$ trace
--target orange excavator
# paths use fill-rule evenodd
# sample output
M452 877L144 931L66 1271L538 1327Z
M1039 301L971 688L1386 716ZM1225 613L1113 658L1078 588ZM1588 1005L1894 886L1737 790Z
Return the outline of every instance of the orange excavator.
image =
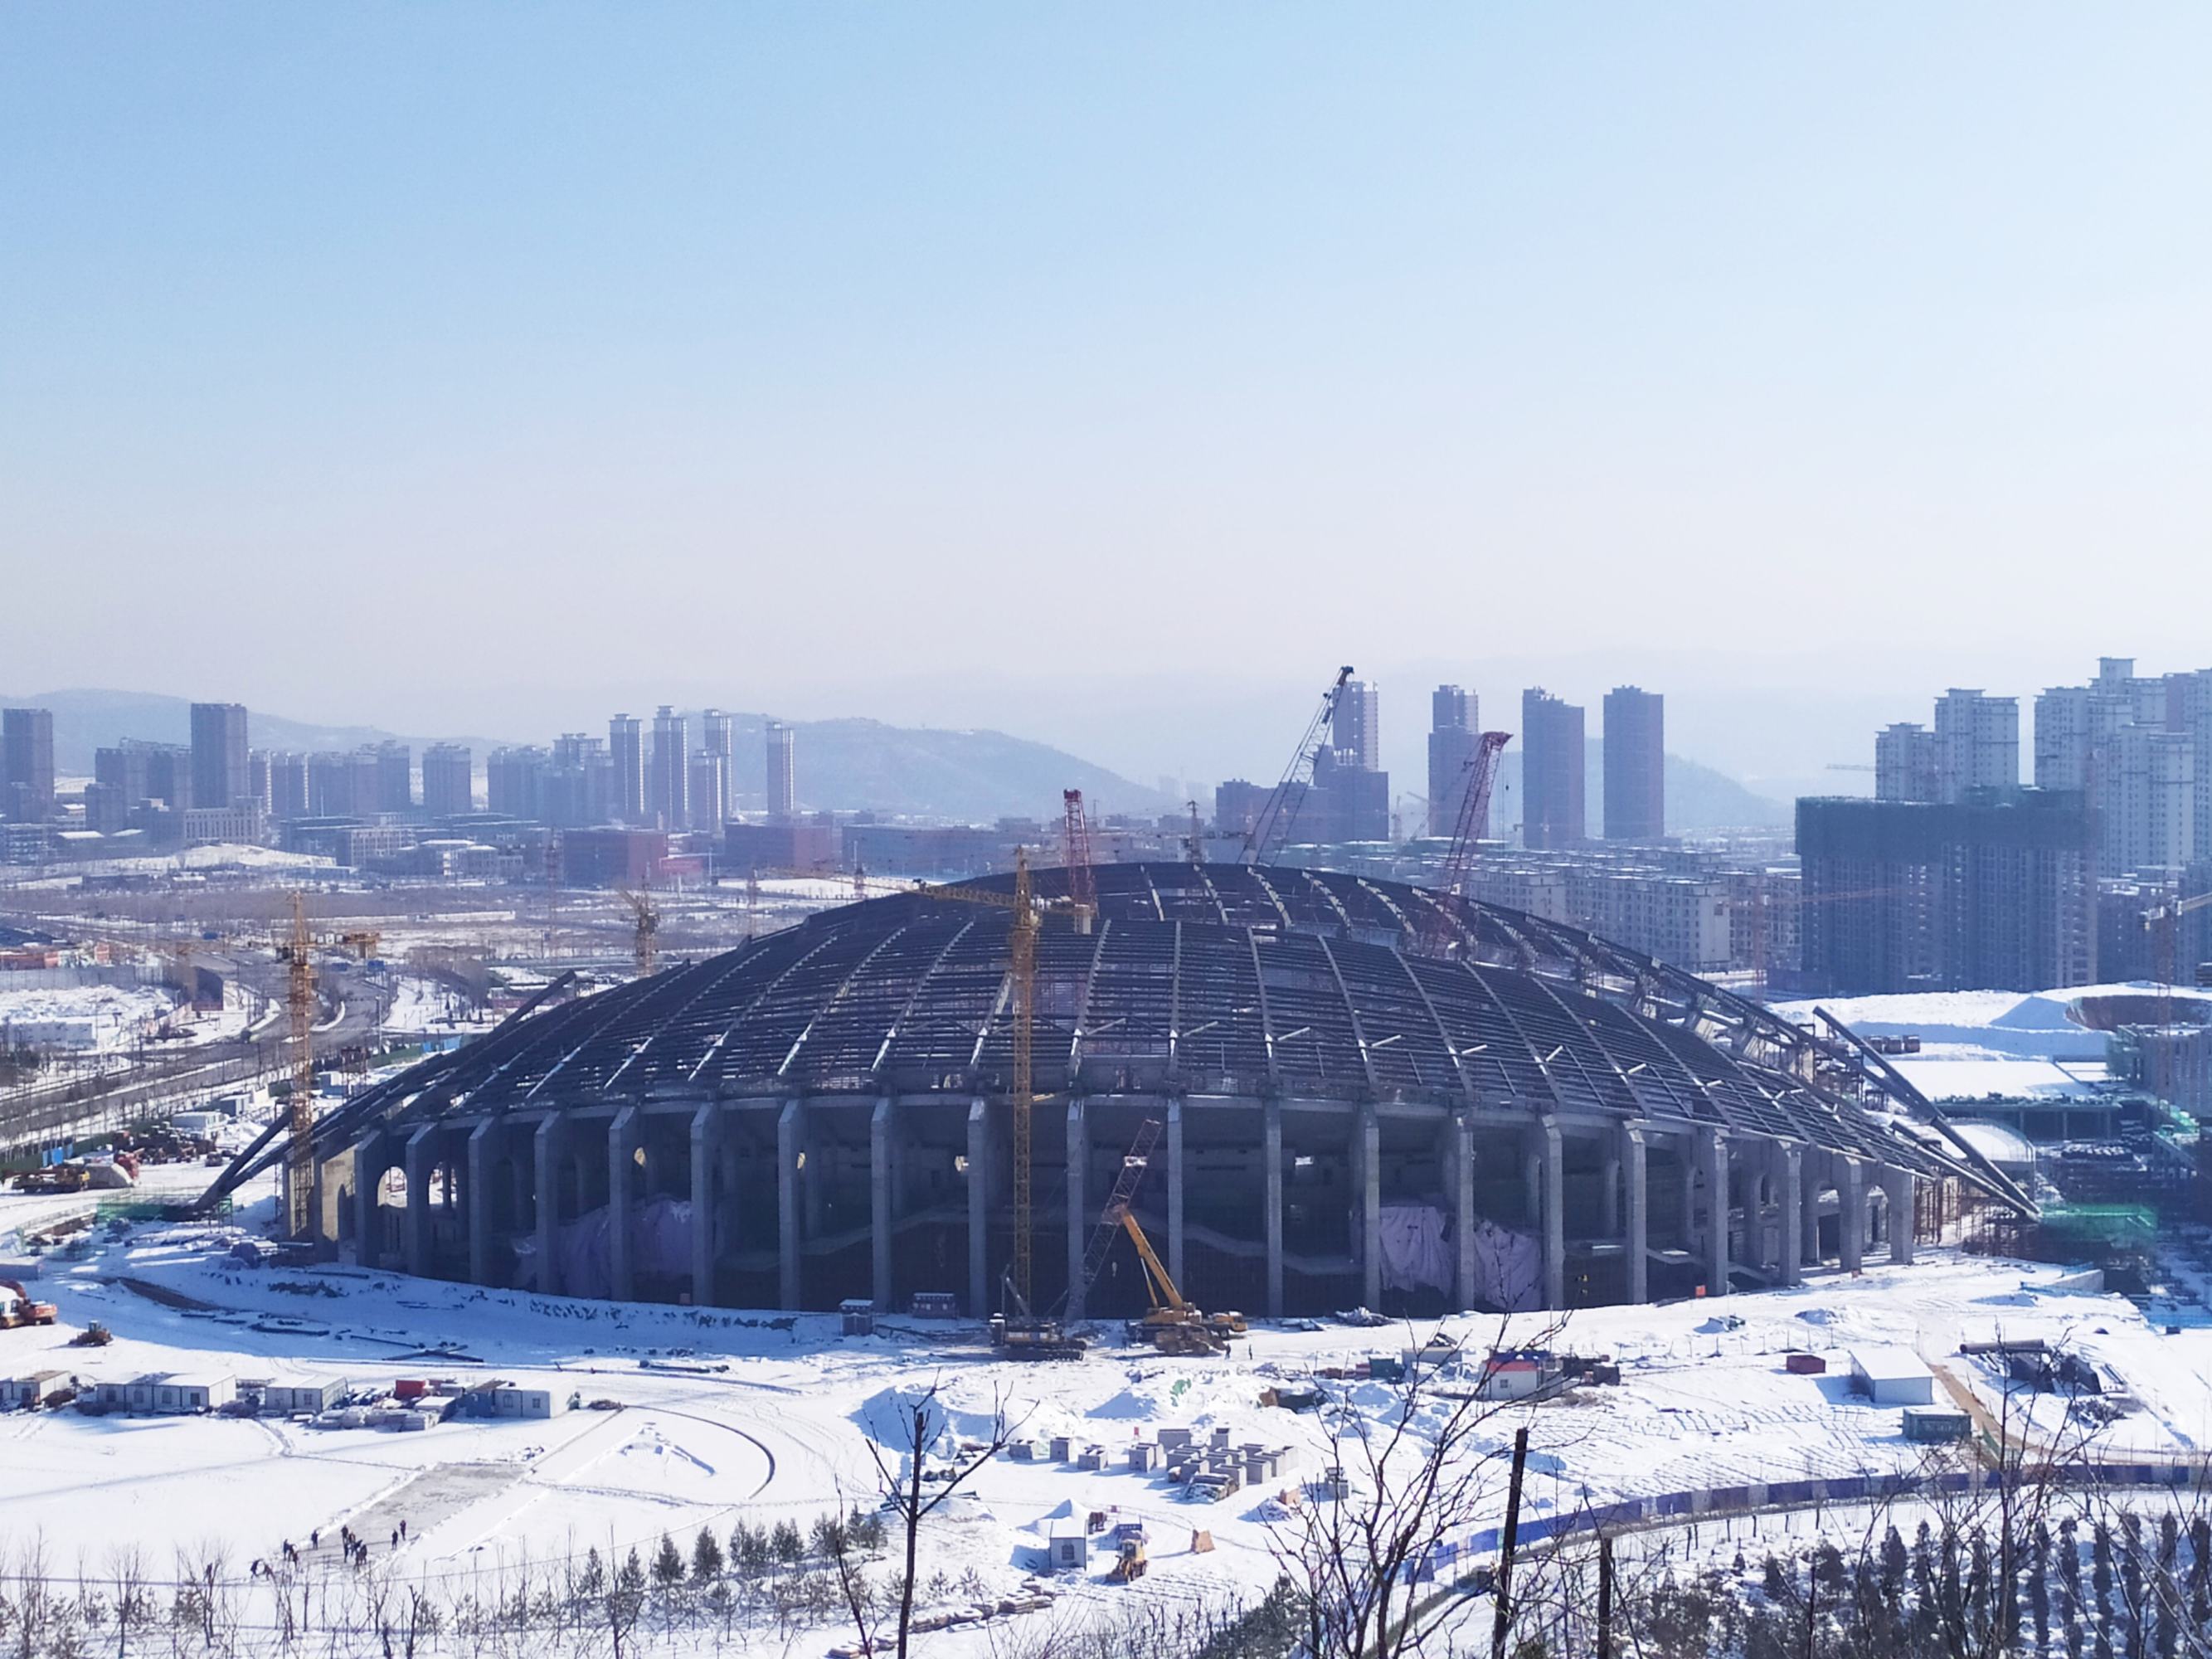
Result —
M52 1326L58 1319L58 1309L54 1304L33 1299L20 1283L13 1280L0 1280L0 1328L10 1328L19 1326Z

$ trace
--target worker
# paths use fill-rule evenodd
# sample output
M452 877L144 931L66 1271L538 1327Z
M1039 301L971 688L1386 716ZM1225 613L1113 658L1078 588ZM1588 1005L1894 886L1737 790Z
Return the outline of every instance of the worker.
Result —
M319 1548L319 1528L311 1531L311 1548Z
M408 1537L408 1522L404 1516L400 1522L398 1530L400 1537L404 1540Z

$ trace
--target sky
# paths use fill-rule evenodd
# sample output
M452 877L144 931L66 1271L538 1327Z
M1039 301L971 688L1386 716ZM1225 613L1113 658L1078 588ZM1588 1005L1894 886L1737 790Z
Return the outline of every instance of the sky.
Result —
M1629 678L1670 696L1669 747L1775 788L1871 756L1871 730L1956 684L2028 695L2124 653L2154 671L2212 664L2203 602L2212 587L2212 10L2199 5L107 5L94 2L0 15L0 691L106 684L237 700L305 720L537 737L661 701L1004 729L1060 743L1138 778L1273 773L1338 663L1381 683L1389 754L1411 767L1437 680L1471 684L1507 725L1532 680L1589 703Z

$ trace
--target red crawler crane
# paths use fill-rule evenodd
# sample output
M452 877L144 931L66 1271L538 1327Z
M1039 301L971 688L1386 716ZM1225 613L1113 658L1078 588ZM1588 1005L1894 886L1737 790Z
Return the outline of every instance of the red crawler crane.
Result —
M1489 802L1498 769L1499 757L1512 734L1494 731L1483 732L1465 770L1466 786L1444 863L1435 889L1440 898L1422 933L1421 953L1442 957L1449 954L1455 940L1453 901L1464 896L1472 870L1480 826L1486 823Z

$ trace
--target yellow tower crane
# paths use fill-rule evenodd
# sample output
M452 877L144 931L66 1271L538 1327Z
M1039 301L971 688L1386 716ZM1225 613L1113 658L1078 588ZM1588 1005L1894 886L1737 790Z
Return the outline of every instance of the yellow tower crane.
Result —
M854 899L907 894L934 901L974 903L1011 911L1008 936L1012 1052L1010 1106L1012 1135L1013 1255L1006 1282L1024 1319L1030 1316L1033 1300L1033 1196L1034 1021L1037 939L1046 907L1036 896L1026 847L1017 847L1012 891L962 885L905 884L872 879L856 869L850 876ZM1091 912L1072 902L1061 902L1079 932L1089 932ZM817 870L769 872L805 878L843 878L842 873Z

